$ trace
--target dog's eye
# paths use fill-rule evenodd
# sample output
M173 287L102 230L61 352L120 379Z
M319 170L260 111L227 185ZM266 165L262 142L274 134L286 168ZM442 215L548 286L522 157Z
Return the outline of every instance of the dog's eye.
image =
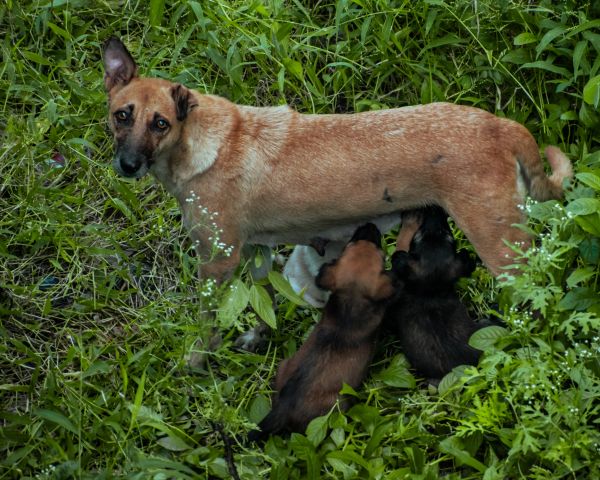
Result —
M169 123L165 120L161 118L160 118L155 121L155 127L160 130L164 130L168 128L169 127Z
M129 118L129 113L123 110L122 110L115 112L114 116L117 122L120 123L126 122Z

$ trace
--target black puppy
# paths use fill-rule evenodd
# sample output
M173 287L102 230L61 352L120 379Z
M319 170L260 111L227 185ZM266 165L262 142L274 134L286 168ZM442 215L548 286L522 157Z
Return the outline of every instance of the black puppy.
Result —
M466 252L457 253L454 239L447 221L447 214L438 206L403 213L402 225L395 253L392 257L392 270L403 283L402 289L387 310L385 320L386 327L397 333L403 350L412 367L422 376L432 379L440 379L457 365L477 363L481 352L468 345L469 336L481 326L470 318L464 305L460 301L454 286L458 279L471 274L475 267L475 263Z
M277 372L272 410L259 424L259 430L250 433L249 440L257 440L273 433L298 431L303 432L313 418L327 413L334 406L344 382L354 388L358 388L364 379L376 345L377 333L387 306L396 289L389 272L384 271L384 257L381 247L381 234L372 223L359 228L341 254L340 258L322 266L316 281L318 286L332 292L324 309L322 318L305 342L294 356L282 362ZM347 400L341 399L341 409L348 406Z

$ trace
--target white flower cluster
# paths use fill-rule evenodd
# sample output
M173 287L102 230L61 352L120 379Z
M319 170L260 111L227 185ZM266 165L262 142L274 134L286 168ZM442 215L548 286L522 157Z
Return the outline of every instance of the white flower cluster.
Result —
M233 245L228 245L221 240L221 235L224 231L216 224L216 217L218 216L218 212L212 212L200 203L200 199L194 191L190 191L189 196L184 201L189 204L197 203L197 207L200 213L200 221L198 226L209 228L212 233L208 238L212 245L213 254L221 254L228 257L233 253L234 247ZM194 240L194 247L198 247L200 240Z
M593 337L594 344L592 344L590 340L583 340L581 344L575 341L573 345L578 356L582 360L584 360L598 357L600 353L600 346L597 342L598 337Z
M202 286L202 289L200 293L203 297L207 298L211 298L214 296L217 286L216 281L212 278L207 278L204 282Z
M521 330L526 330L528 326L532 319L531 313L526 311L520 311L520 309L515 306L511 306L509 310L510 315L506 318L506 322L516 331Z
M42 480L43 479L47 479L54 478L54 473L56 469L56 465L49 465L48 467L40 471L40 473L36 474L35 478Z

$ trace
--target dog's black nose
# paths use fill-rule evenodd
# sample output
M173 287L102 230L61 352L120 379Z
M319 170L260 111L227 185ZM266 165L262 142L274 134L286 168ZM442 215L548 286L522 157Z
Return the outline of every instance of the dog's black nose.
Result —
M367 223L356 230L351 240L352 241L364 240L369 241L379 246L381 245L381 234L377 227L372 223Z
M141 161L137 158L133 157L119 157L119 165L123 173L127 176L134 176L141 167Z

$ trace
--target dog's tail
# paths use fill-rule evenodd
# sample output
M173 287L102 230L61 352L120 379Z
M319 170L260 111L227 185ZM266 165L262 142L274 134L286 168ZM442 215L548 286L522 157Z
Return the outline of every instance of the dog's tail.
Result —
M537 145L528 148L528 153L521 155L517 155L518 168L518 173L525 184L532 198L539 201L544 201L552 199L560 199L563 195L563 181L573 176L572 164L565 154L559 148L552 146L546 147L545 154L552 169L552 174L548 177L545 172L538 152Z

